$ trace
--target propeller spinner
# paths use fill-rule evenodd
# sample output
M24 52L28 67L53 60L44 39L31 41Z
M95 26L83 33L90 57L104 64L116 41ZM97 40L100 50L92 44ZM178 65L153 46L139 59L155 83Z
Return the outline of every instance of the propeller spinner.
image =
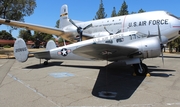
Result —
M72 24L77 28L77 33L79 34L80 38L79 42L80 41L82 41L82 39L83 31L93 26L91 25L93 24L90 24L83 28L79 26L77 26L70 18L69 20L71 23Z

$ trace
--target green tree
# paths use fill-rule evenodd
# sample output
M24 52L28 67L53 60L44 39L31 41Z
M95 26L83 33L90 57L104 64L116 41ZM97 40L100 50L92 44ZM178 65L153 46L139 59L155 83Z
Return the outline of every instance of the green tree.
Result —
M168 49L169 47L169 52L172 53L173 51L173 47L174 49L175 45L173 41L171 41L167 43Z
M40 32L36 31L34 31L33 40L35 43L35 47L33 48L39 48L40 47L40 43L42 43L43 42L45 47L46 47L46 43L50 40L53 39L53 36L50 34Z
M24 17L27 16L31 16L29 15L33 14L34 10L36 6L36 1L34 0L0 0L0 18L9 19L11 20L24 21Z
M138 12L139 13L140 13L147 12L145 11L141 8ZM131 12L131 14L136 14L137 12L133 12L135 11Z
M58 28L59 28L60 21L59 18L56 22L56 23L55 27Z
M51 34L44 33L44 36L43 41L47 42L48 41L54 38L53 37Z
M169 48L169 52L172 53L173 51L173 49L174 47L176 52L180 52L180 37L179 37L174 40L167 43L167 47Z
M12 35L4 30L3 30L1 31L0 32L0 39L7 40L15 40L14 36L13 38Z
M111 17L113 17L117 16L116 11L116 9L117 8L113 7L113 11L112 12Z
M142 8L137 12L140 13L146 12L146 10L145 12Z
M25 42L29 41L27 40L32 40L32 35L30 30L26 30L22 29L19 31L19 37L24 39Z
M119 11L117 15L120 16L124 15L128 15L128 6L125 1L124 1L122 5L120 10Z
M37 40L37 39L41 42L46 42L53 38L54 37L50 34L40 32L36 31L34 31L33 40Z
M94 19L96 20L99 19L103 19L107 17L107 14L105 13L104 4L103 6L103 1L101 0L100 3L98 11L97 10L96 15Z
M176 49L176 52L180 52L180 37L179 37L172 41L174 43L174 47L172 47Z
M131 14L136 14L137 12L132 11Z

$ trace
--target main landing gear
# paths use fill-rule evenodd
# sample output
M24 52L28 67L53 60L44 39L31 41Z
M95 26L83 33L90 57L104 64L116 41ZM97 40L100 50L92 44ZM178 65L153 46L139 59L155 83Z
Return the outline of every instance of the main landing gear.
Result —
M43 61L45 62L42 64L47 65L48 65L48 60L45 60L47 61Z
M46 61L44 61L43 65L44 63L44 65L48 65L48 60L46 59ZM40 60L40 65L41 63L41 58Z
M133 64L136 75L141 76L146 76L148 73L148 69L146 65L147 64L140 63L138 64Z

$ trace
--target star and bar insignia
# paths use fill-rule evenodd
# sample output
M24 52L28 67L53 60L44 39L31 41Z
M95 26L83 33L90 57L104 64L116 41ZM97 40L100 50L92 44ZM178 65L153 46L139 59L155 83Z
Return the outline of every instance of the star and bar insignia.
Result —
M69 52L70 54L71 50L69 49L64 48L60 50L60 52L59 50L57 54L60 55L64 56L64 57L68 55Z

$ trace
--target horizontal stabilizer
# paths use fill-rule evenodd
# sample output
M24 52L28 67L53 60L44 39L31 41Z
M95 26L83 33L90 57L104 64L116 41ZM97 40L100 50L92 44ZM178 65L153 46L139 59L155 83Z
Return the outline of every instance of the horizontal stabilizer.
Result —
M47 60L51 59L50 52L48 51L44 51L40 52L30 52L30 54L34 54L34 58L35 57L39 59L47 59Z
M28 58L29 53L25 42L22 38L18 38L15 42L14 47L14 55L17 61L18 60L20 62L25 62Z

